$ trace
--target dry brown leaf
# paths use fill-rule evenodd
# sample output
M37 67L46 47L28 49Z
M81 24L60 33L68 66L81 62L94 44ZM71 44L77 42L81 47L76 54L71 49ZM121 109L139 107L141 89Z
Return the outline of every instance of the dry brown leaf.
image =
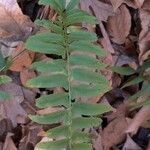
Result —
M35 32L35 28L33 23L27 16L23 15L23 14L17 2L17 0L0 0L0 43L1 43L0 45L2 45L1 50L4 55L4 56L8 57L11 53L12 49L17 45L19 41L24 41L33 31L33 33Z
M106 77L109 82L110 88L112 88L112 83L113 85L112 81L113 73L111 69L106 68L102 70L101 73ZM114 63L113 56L109 53L107 56L107 57L102 60L100 60L104 63L110 65L108 66L113 66L115 62Z
M8 132L12 132L13 130L13 126L10 120L8 119L3 119L1 120L0 118L0 141L2 141L5 137L6 139L6 136ZM1 149L0 148L0 150L1 150Z
M149 0L145 0L143 4L142 9L150 11L150 1Z
M11 56L12 54L13 59L14 58L16 59L14 60L12 65L11 65L9 69L13 71L15 71L20 72L24 70L24 68L27 68L31 65L34 58L35 53L31 52L29 52L29 51L25 49L25 45L22 41L17 47L17 48L13 50Z
M115 109L117 110L112 113L107 115L106 116L108 121L112 120L116 118L125 117L127 115L128 111L127 106L125 104L121 104Z
M141 125L148 120L150 120L150 106L143 106L137 114L136 114L131 123L128 127L126 131L126 133L129 133L136 134L136 133Z
M109 123L107 127L105 128L104 129L102 133L102 143L104 147L109 148L120 143L125 139L126 135L126 133L125 132L128 126L128 124L126 118L122 117L118 118L117 118L113 120L113 121Z
M113 54L115 53L114 49L111 43L107 32L101 20L99 20L99 25L102 33L104 37L104 38L99 40L101 40L101 43L105 50L106 50Z
M125 5L122 5L121 7L117 9L115 16L113 16L109 17L107 27L107 29L109 33L112 38L113 41L118 44L122 44L125 43L126 39L126 38L129 34L131 26L131 16L129 11Z
M38 141L39 143L40 138L41 137L37 136L40 131L41 133L42 127L43 126L37 125L33 125L33 124L30 126L24 126L23 128L24 132L23 133L23 137L20 142L19 144L19 148L17 149L22 150L32 150L35 146L37 143Z
M135 9L139 8L138 7L138 6L135 1L137 1L139 1L138 4L142 4L140 2L141 1L141 2L145 0L137 0L133 1L135 0L110 0L113 6L115 12L116 11L118 7L119 8L123 3L129 6L130 7L131 7Z
M113 6L115 12L118 8L119 8L124 1L125 0L116 0L118 1L114 0L110 0Z
M141 8L145 0L134 0L136 5L137 5L138 8Z
M16 83L10 83L6 85L2 85L0 88L0 89L5 91L9 93L12 97L12 100L5 101L1 101L0 104L0 113L1 117L10 119L11 120L14 127L17 125L17 116L27 116L27 114L21 106L20 103L24 100L24 96L22 90L20 86L15 84Z
M139 36L139 51L140 49L139 60L142 65L143 60L142 62L142 59L143 55L149 51L150 49L150 11L144 10L144 6L142 10L140 10L140 15L142 30ZM150 4L149 2L149 6L150 8Z
M4 38L9 36L9 37L13 35L18 36L16 35L22 36L23 39L32 32L33 28L34 27L32 22L31 22L27 16L23 15L23 14L17 3L17 0L0 0L0 13L1 11L0 20L0 33L4 33L3 32L7 33L6 35L0 34L0 37Z
M108 18L108 16L112 16L114 13L113 14L113 9L111 5L107 4L97 0L83 0L80 2L81 6L82 9L88 11L86 12L90 12L90 7L92 8L95 13L95 14L99 20L104 21L106 22Z
M95 131L94 131L91 133L97 136L97 138L95 140L93 137L93 143L92 141L93 145L94 150L104 150L102 144L102 139L100 134L99 134Z
M143 54L140 58L140 63L143 64L143 62L149 58L150 58L150 50L149 50L144 53Z
M11 137L12 136L14 135L12 133L8 133L6 137L5 142L3 148L3 150L17 150L17 149Z
M26 86L26 82L31 79L35 77L36 77L36 75L34 71L24 68L20 73L20 77L22 85L25 86Z
M133 141L129 135L127 135L127 138L122 150L142 150L142 148L141 148Z

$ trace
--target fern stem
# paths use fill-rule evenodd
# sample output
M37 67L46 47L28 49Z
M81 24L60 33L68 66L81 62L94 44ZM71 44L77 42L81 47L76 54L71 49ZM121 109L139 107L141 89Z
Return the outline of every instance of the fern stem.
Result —
M72 106L71 91L71 79L70 64L70 60L69 47L68 36L67 31L67 27L65 23L66 14L64 12L63 18L63 22L62 20L63 26L63 31L64 39L64 43L66 51L67 68L68 84L68 89L69 103L68 112L68 116L69 132L69 150L72 150Z

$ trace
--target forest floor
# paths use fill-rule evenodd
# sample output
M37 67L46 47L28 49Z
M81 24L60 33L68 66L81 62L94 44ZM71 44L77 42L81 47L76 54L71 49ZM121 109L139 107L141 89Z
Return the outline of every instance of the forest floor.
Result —
M30 35L45 31L45 29L36 26L33 22L37 19L47 19L56 20L57 15L51 7L38 6L38 0L0 0L0 51L5 59L13 58L13 61L7 71L1 71L0 75L5 74L12 78L12 82L8 84L0 86L0 90L5 90L13 96L13 100L9 101L0 101L0 150L33 150L37 142L44 139L44 131L52 126L43 126L32 122L28 117L29 114L46 114L46 113L58 110L60 108L51 108L40 110L35 107L35 100L41 95L56 92L62 89L59 88L49 89L31 89L26 86L26 81L38 75L34 70L29 69L30 65L36 60L50 60L56 58L53 56L48 56L31 52L25 48L25 42ZM127 66L136 70L150 57L150 0L81 0L80 4L80 8L90 13L92 12L98 19L98 24L95 26L90 26L85 24L77 26L94 33L95 32L98 36L97 44L105 49L108 53L107 57L101 60L111 66ZM146 105L142 106L137 105L150 97L149 92L138 96L135 102L130 101L130 96L140 91L145 84L150 84L143 81L139 83L122 89L121 87L127 82L138 76L140 72L130 75L122 75L113 72L109 69L105 69L103 73L109 81L111 87L111 91L88 100L90 103L107 103L113 107L113 111L103 115L103 122L101 127L90 129L86 131L94 134L96 138L93 139L93 150L150 150L150 106ZM149 67L144 72L149 78L150 72ZM84 101L88 99L81 99Z

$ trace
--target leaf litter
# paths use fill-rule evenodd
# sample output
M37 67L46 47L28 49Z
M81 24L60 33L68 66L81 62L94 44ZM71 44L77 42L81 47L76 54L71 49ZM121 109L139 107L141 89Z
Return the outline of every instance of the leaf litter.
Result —
M31 63L40 60L51 59L57 59L57 57L49 55L48 56L32 53L25 49L24 43L28 36L35 34L39 29L39 32L44 32L43 28L36 27L30 19L41 18L55 20L58 14L53 9L49 7L38 6L37 2L33 0L26 2L23 0L18 1L18 4L16 0L0 0L0 51L4 59L9 59L11 63L8 71L2 71L1 74L7 74L13 78L12 82L8 84L0 86L0 89L9 92L12 96L12 101L0 101L0 126L2 127L0 131L0 146L5 150L32 150L38 141L50 141L53 139L47 139L39 134L47 129L47 126L43 126L32 123L27 116L32 113L45 114L62 109L61 107L51 108L40 110L35 107L36 98L42 95L58 92L64 89L31 89L26 86L26 81L31 78L36 76L38 73L30 69ZM143 64L145 60L149 58L150 54L150 0L80 0L80 7L81 9L93 14L97 17L99 23L95 26L89 26L85 24L77 26L93 32L96 32L98 39L97 43L101 46L108 52L108 56L102 60L110 66L129 66L134 69L136 69ZM129 107L129 97L141 89L143 84L139 84L121 89L121 86L125 84L128 79L133 78L134 75L125 76L112 72L108 66L102 73L106 76L110 83L111 89L112 90L105 94L87 100L91 103L107 103L113 107L113 112L103 115L103 122L102 127L86 131L95 135L93 141L93 146L95 150L109 150L113 147L124 150L128 149L137 150L148 149L148 137L144 136L147 144L144 146L134 139L138 136L140 128L149 129L149 119L150 110L149 106L144 106L131 111ZM144 99L143 97L139 97L138 100ZM149 75L148 70L145 74ZM81 101L85 101L85 99L81 99Z

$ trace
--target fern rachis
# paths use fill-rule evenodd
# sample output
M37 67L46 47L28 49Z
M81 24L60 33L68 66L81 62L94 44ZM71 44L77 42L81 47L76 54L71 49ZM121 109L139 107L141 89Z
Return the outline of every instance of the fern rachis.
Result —
M40 115L30 116L31 119L36 122L42 124L46 124L61 123L61 125L48 131L47 132L47 136L55 139L55 141L49 142L40 143L36 146L40 149L48 150L46 149L57 150L65 149L68 150L78 150L82 149L91 150L92 146L90 143L90 135L82 132L81 129L100 125L101 119L97 116L112 109L104 104L96 104L82 103L78 101L78 97L81 96L89 97L96 96L105 92L109 90L108 82L105 77L97 73L92 69L103 69L106 65L100 62L86 53L90 53L95 54L103 57L105 53L100 47L93 44L90 42L96 41L97 37L96 34L79 30L76 32L67 30L75 23L79 23L83 21L89 23L96 23L95 17L91 16L84 12L75 8L75 6L78 2L78 0L71 0L67 7L64 0L41 0L40 3L43 4L50 5L58 12L59 16L57 21L53 22L44 20L40 20L36 21L38 24L51 29L55 33L43 33L30 37L27 42L27 48L33 51L48 54L54 54L58 55L62 57L62 59L44 62L35 62L31 67L41 72L50 72L50 74L46 75L41 74L40 76L28 81L27 85L31 87L44 88L48 88L61 87L65 89L64 92L43 96L40 97L37 101L36 106L40 108L44 108L58 106L63 106L64 109L56 112L45 115ZM57 140L58 138L63 136L63 140ZM83 52L81 53L77 53L75 52Z

